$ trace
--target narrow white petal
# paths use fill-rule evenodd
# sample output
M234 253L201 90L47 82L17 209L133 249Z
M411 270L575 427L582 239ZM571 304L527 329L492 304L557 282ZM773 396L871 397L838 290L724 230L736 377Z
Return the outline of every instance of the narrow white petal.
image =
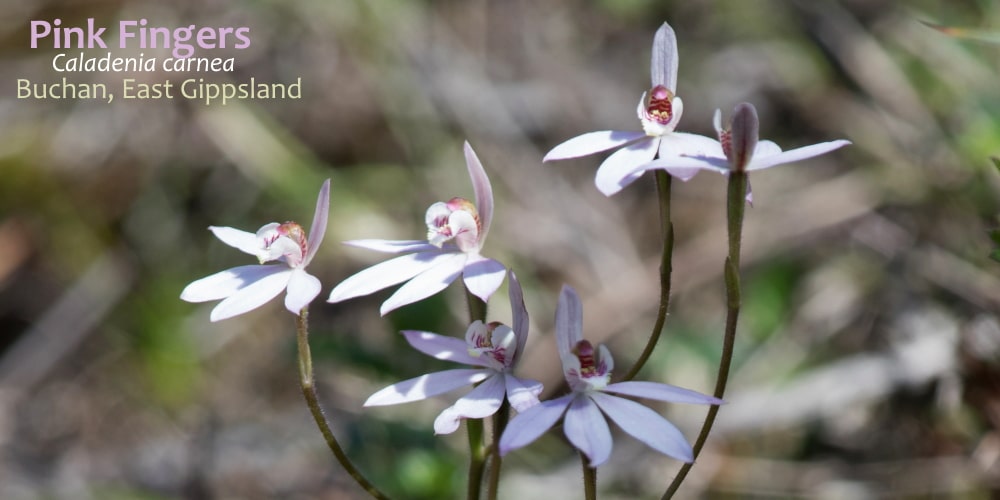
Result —
M270 266L276 268L276 272L261 278L254 282L248 284L218 304L210 314L210 320L214 322L232 317L252 310L271 300L285 289L292 274L292 269L282 265Z
M523 354L528 334L529 318L524 302L523 291L513 271L509 271L509 298L512 309L512 328L517 338L517 344L514 363Z
M814 157L837 149L846 145L851 144L851 142L846 140L839 140L835 141L827 142L812 145L790 150L764 157L755 157L747 167L747 171L760 170L781 164L794 162Z
M456 401L454 405L444 410L437 418L434 423L435 434L448 434L457 430L462 419L467 418L479 419L495 414L503 402L505 390L503 382L503 375L495 373L467 394Z
M309 274L302 268L297 268L292 270L290 278L288 282L285 303L286 308L294 314L299 314L301 310L314 300L321 290L322 286L319 279Z
M491 184L483 166L469 143L465 141L464 148L464 153L474 192L476 208L479 214L482 228L478 236L478 241L480 245L485 241L487 235L492 221L494 206L494 199Z
M363 296L407 280L420 273L454 257L454 253L436 251L432 252L423 252L397 257L365 269L344 280L332 290L328 301L333 303L356 297Z
M330 201L329 199L330 187L330 181L328 178L323 184L317 198L317 201L312 224L309 229L307 254L304 259L303 266L308 265L316 253L324 238L327 227Z
M581 157L612 149L646 137L645 133L641 132L619 131L599 131L584 134L570 139L556 146L544 156L543 162Z
M225 270L195 281L186 286L179 297L188 302L202 302L223 299L235 293L240 289L267 276L288 268L283 265L246 265Z
M574 394L570 394L556 399L542 402L515 416L509 423L501 437L499 446L501 457L509 452L527 445L534 441L551 428L564 413Z
M236 248L245 253L256 256L261 249L256 234L229 227L210 226L209 229L216 237L229 246Z
M432 251L439 249L425 240L395 240L373 239L367 239L365 240L354 240L343 242L345 245L377 251L385 253L402 253Z
M579 297L573 288L568 285L564 285L561 291L556 311L555 328L557 345L561 359L576 358L571 352L582 338L582 307Z
M624 395L675 403L704 404L724 404L723 400L695 391L667 384L645 381L629 381L610 384L603 389L606 392L612 392Z
M444 289L460 275L464 266L467 256L461 253L444 254L445 258L436 260L434 266L417 275L401 287L381 305L380 312L382 316L399 307L419 301Z
M675 32L665 21L655 34L651 57L651 80L653 86L663 85L670 89L672 93L676 93L677 70L679 62Z
M566 413L564 421L564 433L572 444L589 458L591 467L597 467L607 461L611 454L613 441L610 431L604 416L592 399L583 393L573 399Z
M412 347L421 352L437 359L478 366L487 366L483 361L468 354L469 347L466 341L457 338L440 335L428 332L408 330L401 332Z
M484 301L487 301L492 294L497 290L502 283L506 274L506 269L500 262L487 258L479 257L468 259L463 270L463 281L470 292Z
M693 452L690 446L679 429L654 411L638 403L622 398L600 393L595 393L590 396L604 413L626 433L662 453L685 462L693 462Z
M539 404L539 396L543 388L543 383L534 380L518 378L508 373L505 377L506 391L508 400L513 408L520 413L525 411L535 405Z
M494 372L489 370L473 369L454 369L426 374L391 385L376 392L367 399L363 406L379 406L399 404L421 400L431 397L462 387L474 384L485 379Z
M615 152L604 161L598 169L595 178L595 184L600 191L607 196L611 196L633 182L641 176L643 172L635 173L635 168L652 160L656 153L660 138L649 137L649 138L631 144Z

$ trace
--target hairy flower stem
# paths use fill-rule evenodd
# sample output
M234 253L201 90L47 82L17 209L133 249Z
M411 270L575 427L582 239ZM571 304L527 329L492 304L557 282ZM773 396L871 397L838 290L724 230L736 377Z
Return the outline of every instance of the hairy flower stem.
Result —
M648 360L656 346L661 336L668 311L670 299L672 264L672 257L674 237L670 211L671 195L671 177L665 170L656 170L655 175L659 201L662 242L662 253L660 267L660 290L659 307L654 325L646 346L639 357L623 378L626 381L632 380Z
M493 417L493 428L492 443L490 447L490 471L488 479L488 499L493 500L497 499L502 459L500 455L499 441L509 419L510 411L510 403L505 399L498 410Z
M585 500L597 500L597 468L590 466L588 457L582 452L578 452L581 458L583 477Z
M296 320L297 337L299 357L298 359L301 389L311 413L328 446L339 463L358 485L374 498L386 500L389 498L368 481L356 468L347 456L334 435L326 416L319 402L314 382L311 353L308 341L308 308L303 308Z
M470 453L470 460L468 474L467 500L479 500L487 455L487 451L484 441L484 419L466 419ZM477 320L485 322L487 307L486 303L466 289L466 296L470 317L470 323Z
M713 395L721 399L724 395L729 375L735 340L737 323L741 304L741 291L739 269L741 246L741 239L747 184L747 177L745 172L730 172L729 177L727 199L727 207L729 254L726 260L724 270L727 300L727 313L723 347L715 389ZM704 423L693 447L694 459L698 457L713 427L720 406L714 405L709 407ZM694 462L684 464L663 495L662 500L670 499L683 482Z

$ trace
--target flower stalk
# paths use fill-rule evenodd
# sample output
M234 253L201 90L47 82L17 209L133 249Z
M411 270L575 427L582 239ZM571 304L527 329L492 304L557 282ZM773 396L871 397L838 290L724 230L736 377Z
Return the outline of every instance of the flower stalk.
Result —
M484 419L466 419L468 437L470 452L470 460L468 472L467 500L479 500L487 455L487 451L484 441ZM466 296L470 322L480 321L485 322L487 310L487 304L481 299L466 288Z
M585 453L581 451L579 454L581 458L582 469L585 500L597 500L597 468L590 465L590 461Z

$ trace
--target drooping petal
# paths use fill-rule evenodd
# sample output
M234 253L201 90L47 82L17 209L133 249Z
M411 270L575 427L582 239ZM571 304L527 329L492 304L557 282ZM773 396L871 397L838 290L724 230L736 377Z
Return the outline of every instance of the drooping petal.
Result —
M371 395L365 402L363 406L380 406L398 404L421 400L482 381L495 372L489 370L475 369L452 369L423 375L394 384L384 388Z
M524 350L528 334L529 318L524 302L523 291L513 271L509 271L509 298L512 309L512 328L517 338L517 346L513 363L521 356Z
M337 302L356 297L363 296L407 280L443 262L453 259L456 253L443 252L435 250L397 257L365 269L349 277L335 287L331 292L328 302Z
M468 343L460 339L428 332L408 330L401 332L412 347L423 353L438 359L477 366L489 366L486 362L468 354Z
M675 403L704 404L724 404L723 400L695 391L667 384L645 381L628 381L610 384L604 388L604 392L611 392L624 395Z
M571 352L582 338L582 306L578 294L570 285L563 285L556 311L555 327L557 345L561 359L565 360L568 358L576 360L576 356Z
M748 171L760 170L781 164L794 162L814 157L837 149L852 143L846 140L837 140L812 145L790 150L764 157L756 157L747 168Z
M232 295L242 288L267 276L288 268L283 265L246 265L225 270L195 281L186 286L179 297L188 302L202 302L223 299Z
M485 240L489 230L492 221L494 206L494 201L492 189L489 179L479 159L469 143L465 141L464 148L464 152L467 165L473 188L476 208L479 214L481 226L481 230L478 235L478 243L481 245Z
M655 34L651 57L651 78L652 86L665 85L672 93L676 93L677 70L679 61L678 57L676 37L672 28L665 21Z
M507 397L512 407L519 412L523 412L539 403L538 397L543 389L543 383L534 380L518 378L508 373L505 376L505 380Z
M551 428L563 414L575 394L571 394L555 399L541 402L516 415L509 423L501 437L499 447L501 457L511 451L525 446L534 441Z
M285 299L285 307L294 314L299 314L301 310L314 300L320 292L322 288L320 280L314 276L309 274L302 268L297 268L292 270L290 278L287 285L287 291Z
M434 266L422 272L401 287L381 305L380 310L382 316L399 307L416 302L435 294L445 288L459 276L468 257L462 253L446 253L443 258L436 262Z
M423 240L395 240L373 239L365 240L354 240L343 242L345 245L372 250L385 253L423 252L436 250L439 248Z
M604 416L596 404L585 394L578 394L569 405L564 421L564 433L572 444L589 458L591 467L597 467L604 463L610 456L612 449L612 436Z
M326 231L329 212L329 207L330 181L328 178L323 184L317 198L316 206L312 223L309 230L308 243L308 248L302 265L305 266L309 264L316 253L323 240Z
M651 137L634 143L620 149L608 157L598 168L595 178L595 184L600 191L607 196L613 195L640 177L642 173L634 173L635 168L652 160L656 154L660 137Z
M734 110L731 126L731 143L729 159L732 170L739 172L745 171L753 158L759 138L759 121L756 110L752 104L743 102L737 105Z
M292 269L282 265L269 266L275 268L274 272L242 287L236 292L218 304L210 314L210 320L214 322L229 318L252 310L271 300L285 289L292 274Z
M477 386L466 395L457 400L454 405L444 410L436 419L434 423L435 434L448 434L457 430L462 418L484 418L494 414L500 407L503 401L505 392L504 378L502 374L496 373Z
M556 146L544 156L543 162L581 157L616 148L626 144L646 137L645 133L641 132L619 131L598 131L584 134L570 139Z
M625 399L597 392L591 395L593 400L601 410L625 432L656 450L664 454L685 462L693 462L693 452L690 446L679 429L654 411L638 403Z
M208 229L219 239L226 244L243 252L256 256L260 250L260 246L256 234L229 227L210 226ZM278 223L271 223L276 226Z
M493 259L486 258L481 257L470 257L465 264L463 275L463 281L470 292L484 301L487 301L492 294L497 290L502 283L506 274L506 268L499 262Z

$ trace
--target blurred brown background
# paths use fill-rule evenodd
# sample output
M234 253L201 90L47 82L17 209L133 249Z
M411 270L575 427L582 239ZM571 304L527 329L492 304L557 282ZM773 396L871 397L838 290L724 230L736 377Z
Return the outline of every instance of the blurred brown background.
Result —
M237 1L179 2L109 1L7 2L0 23L0 445L0 498L362 498L361 492L334 464L297 391L293 321L278 301L236 319L209 324L211 306L181 303L178 292L191 280L252 260L217 241L205 228L211 224L254 230L269 221L308 221L321 180L332 178L333 196L327 240L310 268L326 287L312 309L313 347L321 392L341 441L375 482L400 498L451 498L464 492L465 432L435 438L430 424L449 398L371 410L360 408L369 393L395 381L451 366L413 352L396 332L402 328L464 334L463 300L458 287L380 320L377 310L388 291L333 306L323 302L333 284L383 256L340 246L348 238L423 238L423 212L432 202L471 194L460 150L466 138L479 153L496 190L496 218L484 253L513 267L525 285L534 336L522 372L557 388L560 376L551 345L553 309L562 283L573 284L584 298L586 337L610 343L619 367L628 367L645 342L657 304L658 217L652 175L609 200L592 186L600 156L542 166L541 155L566 138L597 129L639 130L634 107L648 84L649 51L655 29L666 20L676 29L680 52L679 93L686 105L679 130L712 135L711 113L750 100L760 112L762 136L789 148L845 137L855 144L823 157L754 174L755 207L747 212L744 263L745 302L731 383L716 431L682 491L687 498L988 498L1000 482L1000 263L991 261L988 231L998 225L1000 178L987 159L1000 153L1000 46L948 37L919 21L1000 31L1000 6L987 0L653 1ZM251 48L237 51L233 74L137 73L139 81L201 77L222 81L303 79L302 99L208 106L181 99L140 102L16 99L16 78L56 82L51 49L28 49L29 21L59 17L67 26L93 17L104 24L143 17L163 26L250 26ZM710 392L719 356L723 318L724 179L705 172L687 184L674 184L675 298L663 340L642 377ZM503 498L579 498L578 461L556 432L505 460ZM598 475L603 498L657 497L680 464L616 434L615 455ZM659 406L693 441L705 409ZM66 78L120 85L122 74L77 73ZM510 319L503 292L491 303L491 319Z

